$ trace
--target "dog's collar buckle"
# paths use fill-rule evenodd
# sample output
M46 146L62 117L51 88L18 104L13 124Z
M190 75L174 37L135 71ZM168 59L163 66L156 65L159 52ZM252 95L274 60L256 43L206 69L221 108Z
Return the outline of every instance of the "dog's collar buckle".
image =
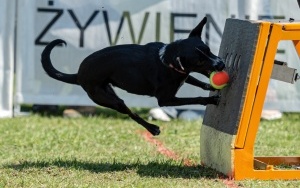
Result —
M184 71L183 71L184 69L181 63L179 58L175 60L179 61L179 63L181 67L182 70L180 70L174 67L173 64L170 63L170 64L165 63L164 57L166 48L167 45L164 45L163 47L159 49L159 57L163 65L164 65L172 69L173 69L178 72L182 74L188 74Z
M176 68L171 64L169 64L169 67L182 74L186 74L187 73L183 71Z

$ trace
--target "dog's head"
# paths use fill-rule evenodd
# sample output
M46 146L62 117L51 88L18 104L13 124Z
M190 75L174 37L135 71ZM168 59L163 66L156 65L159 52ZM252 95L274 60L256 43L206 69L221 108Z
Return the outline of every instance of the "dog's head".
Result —
M224 69L225 65L223 61L219 57L215 55L211 52L209 47L202 41L201 36L202 30L207 21L205 16L202 21L191 31L188 38L186 39L176 41L164 47L160 52L161 58L164 62L164 63L173 68L179 72L184 73L197 72L209 77L210 73L214 71L220 71Z

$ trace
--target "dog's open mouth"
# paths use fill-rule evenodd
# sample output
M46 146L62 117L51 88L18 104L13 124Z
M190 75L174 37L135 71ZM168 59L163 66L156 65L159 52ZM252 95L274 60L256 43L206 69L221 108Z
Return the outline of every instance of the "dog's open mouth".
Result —
M222 66L218 67L214 70L206 70L204 74L205 76L210 77L211 73L215 71L219 72L217 71L223 71L225 69L225 65L220 65Z

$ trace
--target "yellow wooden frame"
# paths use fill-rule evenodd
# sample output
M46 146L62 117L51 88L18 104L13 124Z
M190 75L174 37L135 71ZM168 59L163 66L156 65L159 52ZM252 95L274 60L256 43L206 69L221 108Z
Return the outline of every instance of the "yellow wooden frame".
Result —
M300 57L300 23L283 23L261 22L259 37L254 58L254 61L250 76L240 122L239 123L238 130L234 144L233 155L233 169L232 176L235 180L248 179L300 179L300 170L280 170L275 168L274 165L282 164L291 165L300 165L300 157L254 157L254 146L263 107L269 82L271 78L272 71L279 41L284 40L289 40L293 41L296 51Z

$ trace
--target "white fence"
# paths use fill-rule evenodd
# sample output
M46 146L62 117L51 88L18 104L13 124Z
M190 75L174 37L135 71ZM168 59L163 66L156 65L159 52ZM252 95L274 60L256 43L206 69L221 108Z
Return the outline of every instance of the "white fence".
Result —
M203 38L216 55L221 41L222 32L227 18L232 17L244 19L279 19L300 18L300 11L296 0L281 1L277 0L230 0L226 1L220 0L207 1L203 0L150 0L146 1L132 0L119 1L115 0L91 0L87 1L77 0L0 0L0 84L1 88L0 99L0 116L10 116L12 112L12 102L16 105L25 104L95 105L80 87L62 83L48 77L41 68L40 55L46 43L54 39L59 38L66 40L68 47L55 48L52 54L54 66L65 73L75 73L81 61L89 54L97 50L108 46L129 43L143 44L154 41L161 41L167 43L177 39L187 37L188 33L205 15L209 21L205 28ZM290 85L276 81L272 81L269 88L268 96L265 107L278 109L284 111L300 111L300 84ZM280 44L277 60L287 61L289 66L300 70L300 62L290 42L284 42ZM121 90L117 89L117 93L130 106L156 106L158 102L153 98L133 95ZM188 96L207 95L207 93L198 88L184 85L177 96ZM16 89L13 95L13 70L14 54L16 65ZM16 20L16 32L14 36L14 20ZM202 105L193 107L203 109Z

